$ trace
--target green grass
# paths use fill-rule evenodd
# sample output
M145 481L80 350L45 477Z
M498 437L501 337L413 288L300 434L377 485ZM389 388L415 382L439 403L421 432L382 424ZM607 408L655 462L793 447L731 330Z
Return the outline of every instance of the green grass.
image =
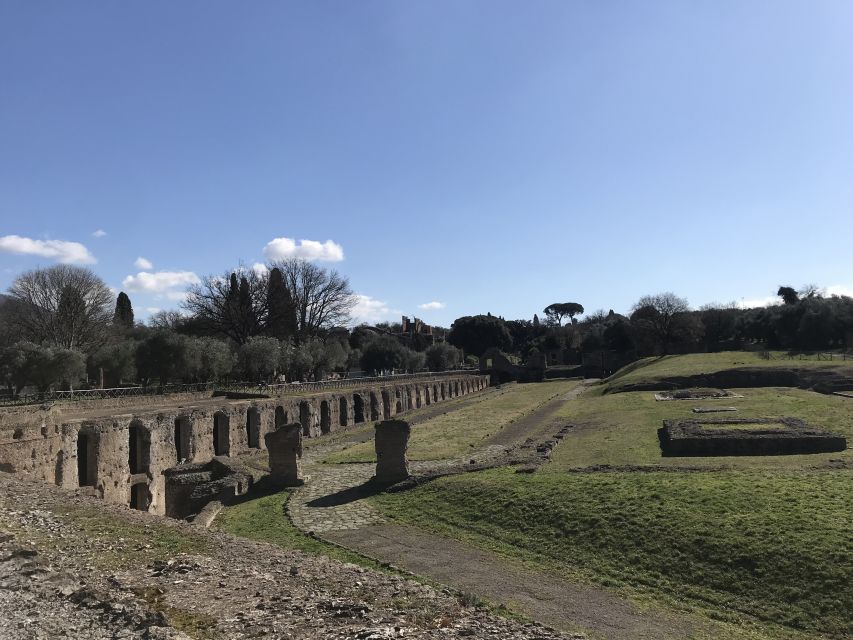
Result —
M378 564L358 554L309 536L294 526L287 517L285 510L287 501L292 493L292 489L251 499L236 505L226 507L216 518L214 527L237 536L273 544L288 549L294 549L310 553L325 555L343 561L378 568Z
M586 394L565 404L557 414L576 426L576 431L552 451L552 463L542 469L546 473L594 465L633 465L698 466L744 468L804 468L822 464L831 459L851 460L851 448L844 452L794 456L661 458L657 431L664 419L689 419L738 418L742 419L792 417L801 419L812 426L843 434L853 443L853 403L850 399L791 388L756 388L739 390L745 397L708 401L655 401L653 392L636 392L602 395ZM721 402L738 408L737 412L721 414L693 414L693 406L711 406Z
M717 353L702 353L645 358L630 364L618 371L606 381L611 390L630 384L653 382L667 377L714 373L728 369L744 367L785 368L847 368L853 370L853 358L848 357L847 361L836 355L833 360L819 360L814 356L789 358L784 352L771 352L771 359L765 359L757 352L730 351Z
M849 612L853 606L853 519L853 471L828 471L649 473L578 473L518 475L506 469L441 479L410 492L377 496L373 500L384 512L395 519L523 559L570 576L635 593L689 605L718 620L738 624L760 621L757 637L782 637L779 627L841 638L853 631ZM721 633L715 637L744 638L747 633Z
M413 426L407 456L413 460L447 459L461 456L490 436L495 434L511 422L530 412L554 396L567 392L578 385L577 381L558 380L545 383L513 385L504 393L496 394L480 402L464 405L458 409ZM325 461L334 463L351 462L370 462L375 460L374 445L372 440L330 455Z

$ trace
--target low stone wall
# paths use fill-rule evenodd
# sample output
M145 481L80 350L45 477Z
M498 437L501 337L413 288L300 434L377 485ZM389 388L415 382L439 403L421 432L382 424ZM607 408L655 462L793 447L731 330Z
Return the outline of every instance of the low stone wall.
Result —
M53 483L66 488L89 486L104 499L114 503L144 505L145 509L160 514L166 514L164 471L182 463L207 463L215 456L232 456L265 449L265 435L288 423L299 422L305 437L314 438L362 423L389 419L413 409L483 390L489 386L489 375L461 374L452 376L428 376L331 390L325 393L233 400L226 398L212 400L209 395L201 402L152 410L153 397L135 398L138 408L126 405L109 417L68 419L55 407L10 409L0 413L0 470L29 479ZM143 483L151 499L137 487Z
M663 456L755 456L808 454L844 451L848 443L843 436L812 427L800 420L792 418L764 419L739 418L735 419L699 420L665 420L658 433ZM756 426L749 429L731 428L739 426Z

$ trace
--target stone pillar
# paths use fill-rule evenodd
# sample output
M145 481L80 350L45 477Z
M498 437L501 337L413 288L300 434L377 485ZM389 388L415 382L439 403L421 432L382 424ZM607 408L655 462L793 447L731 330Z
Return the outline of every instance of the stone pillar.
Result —
M272 432L265 434L264 439L269 456L270 476L273 483L285 486L297 486L302 484L301 473L302 441L303 436L301 423L292 423L283 426Z
M410 426L408 422L401 420L385 420L375 425L375 449L377 458L376 473L377 482L390 483L397 482L405 479L409 476L406 453L410 434Z

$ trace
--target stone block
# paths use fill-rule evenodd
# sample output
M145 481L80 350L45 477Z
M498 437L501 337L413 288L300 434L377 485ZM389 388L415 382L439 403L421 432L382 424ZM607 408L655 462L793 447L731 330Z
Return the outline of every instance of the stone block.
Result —
M302 445L303 431L301 423L291 423L283 426L265 435L265 442L269 456L270 478L274 483L286 486L297 486L302 484L301 471Z
M410 435L410 426L408 422L401 420L384 420L375 426L375 449L377 458L376 473L376 481L384 483L391 483L400 481L409 477L408 462L406 454Z

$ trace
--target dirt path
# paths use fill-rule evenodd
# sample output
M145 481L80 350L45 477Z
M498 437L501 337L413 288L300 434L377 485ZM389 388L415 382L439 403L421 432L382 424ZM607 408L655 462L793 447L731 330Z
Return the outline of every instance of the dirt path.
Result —
M510 607L537 621L567 632L582 632L593 638L612 640L687 640L704 626L698 619L658 608L644 609L617 594L592 586L576 583L554 574L532 569L504 556L408 526L391 523L366 500L372 491L366 483L373 473L374 464L349 464L327 465L317 463L328 451L328 447L317 447L306 455L306 472L310 477L307 483L293 494L286 509L296 527L369 556L458 589ZM504 448L530 438L547 437L560 425L555 415L558 409L584 391L588 385L580 385L542 405L535 412L512 423L485 442L480 452ZM448 461L410 462L413 474ZM436 414L448 409L436 407Z
M464 543L405 526L393 524L381 524L361 528L324 533L324 538L465 592L470 592L494 602L504 604L539 622L567 632L583 632L594 638L613 640L677 640L692 638L701 627L679 616L659 610L644 610L627 600L605 590L578 584L548 573L532 570L502 556L472 547Z

